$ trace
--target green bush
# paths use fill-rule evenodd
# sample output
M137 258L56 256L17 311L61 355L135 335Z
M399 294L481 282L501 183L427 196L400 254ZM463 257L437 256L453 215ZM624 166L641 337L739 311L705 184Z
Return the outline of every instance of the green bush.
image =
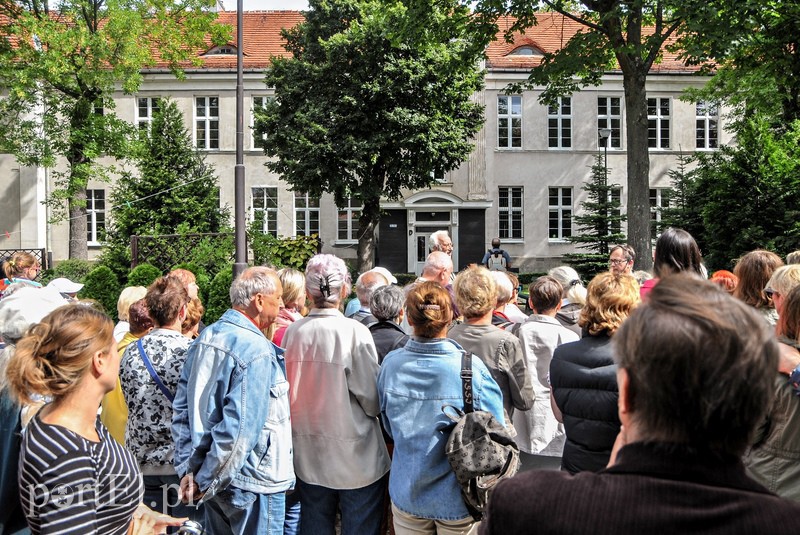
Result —
M318 235L276 238L269 234L265 234L259 230L258 220L250 226L248 233L249 245L253 253L254 265L263 265L268 264L273 266L277 269L288 267L303 271L308 260L317 253L320 247L320 241Z
M151 264L145 263L136 266L128 275L128 280L127 282L128 286L142 286L147 287L158 278L162 276L162 272L156 267Z
M58 262L54 268L43 271L40 282L45 285L54 279L63 277L69 279L74 282L83 283L86 276L96 265L92 262L87 260L77 259L69 259Z
M207 302L204 302L206 309L204 318L204 322L208 325L218 320L225 311L230 308L230 290L233 280L233 272L232 265L226 269L221 270L214 278L209 289Z
M402 287L414 282L418 277L413 273L393 273L398 282L398 285Z
M98 266L85 276L84 283L84 287L78 295L79 298L92 299L98 302L109 316L116 319L116 307L121 289L116 276L112 270L106 266Z

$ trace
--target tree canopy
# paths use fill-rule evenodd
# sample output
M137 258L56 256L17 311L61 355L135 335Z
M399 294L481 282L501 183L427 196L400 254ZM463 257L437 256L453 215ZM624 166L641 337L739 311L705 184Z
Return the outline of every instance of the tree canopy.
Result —
M359 271L372 267L375 233L379 221L381 196L396 200L404 188L425 188L434 182L434 177L455 168L472 152L472 138L483 124L483 108L470 97L483 86L483 74L477 67L479 57L467 29L468 11L454 2L430 2L423 11L410 11L402 2L389 0L311 0L305 23L284 33L292 58L275 58L266 78L267 85L275 88L275 99L257 116L256 133L266 134L265 153L276 158L266 164L297 190L316 195L332 193L338 206L345 205L349 196L361 201L358 254Z
M107 179L113 168L96 163L101 156L125 158L133 129L114 115L111 96L118 86L129 93L137 89L142 79L142 69L160 61L166 63L178 74L181 62L194 59L194 50L202 46L209 34L214 41L221 41L229 29L216 24L216 14L209 9L215 6L215 0L185 0L176 4L154 0L21 0L14 2L0 2L0 17L5 20L0 29L0 81L8 96L0 101L0 146L17 157L21 164L54 167L56 187L50 200L57 218L69 217L70 229L70 258L86 258L86 186L89 179Z

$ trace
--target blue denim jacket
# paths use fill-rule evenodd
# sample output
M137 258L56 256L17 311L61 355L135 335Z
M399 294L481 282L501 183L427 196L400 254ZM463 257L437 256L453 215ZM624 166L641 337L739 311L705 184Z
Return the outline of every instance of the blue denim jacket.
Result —
M243 313L229 309L218 321L205 329L190 347L175 399L172 432L176 450L174 463L179 477L192 472L205 501L230 485L248 491L267 494L285 491L294 485L294 476L288 390L282 350L269 341Z
M462 349L454 340L411 338L404 347L391 352L384 358L378 378L378 386L382 418L386 431L395 439L389 485L390 496L396 507L405 512L421 518L444 520L462 519L469 516L460 493L460 488L446 457L445 448L453 423L442 411L442 405L449 404L463 409L461 378L460 374ZM490 411L499 421L504 423L503 394L480 358L472 358L473 374L474 409Z

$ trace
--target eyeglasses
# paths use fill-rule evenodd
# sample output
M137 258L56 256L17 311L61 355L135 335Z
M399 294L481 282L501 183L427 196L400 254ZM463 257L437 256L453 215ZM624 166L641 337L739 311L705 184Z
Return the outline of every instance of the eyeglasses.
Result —
M613 266L628 264L629 260L623 259L610 259L608 263Z
M764 289L764 292L767 297L771 299L774 297L772 296L776 294L780 295L780 293L773 289L768 287Z

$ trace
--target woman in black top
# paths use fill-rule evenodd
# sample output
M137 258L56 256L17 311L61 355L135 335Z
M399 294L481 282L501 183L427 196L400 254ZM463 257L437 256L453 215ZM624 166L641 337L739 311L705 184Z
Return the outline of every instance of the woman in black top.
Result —
M31 328L18 344L7 371L9 385L14 396L23 403L30 402L33 393L52 399L33 419L23 433L19 479L20 499L32 533L77 533L108 534L139 533L161 533L169 525L180 525L180 520L159 516L140 504L142 492L141 476L133 456L113 439L96 416L103 395L115 387L120 361L113 336L113 323L106 315L86 305L72 304L57 309Z

